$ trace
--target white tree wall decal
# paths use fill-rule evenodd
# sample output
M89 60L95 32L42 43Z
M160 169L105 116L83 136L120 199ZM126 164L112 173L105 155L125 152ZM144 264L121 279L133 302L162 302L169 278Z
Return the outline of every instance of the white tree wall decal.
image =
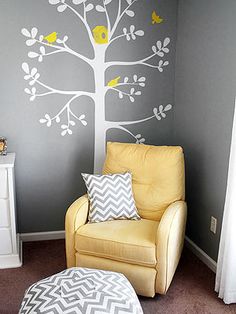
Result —
M29 82L29 87L24 90L30 96L30 102L39 97L43 97L52 94L70 95L69 100L61 108L56 115L51 116L47 113L39 121L49 127L54 123L52 122L61 123L61 136L71 135L76 120L86 127L87 123L85 114L77 115L71 110L71 103L76 99L82 96L90 97L95 102L95 133L94 156L94 172L100 172L105 156L106 134L108 130L113 128L122 130L130 134L136 142L142 144L145 140L141 134L135 134L128 129L128 126L153 119L161 120L166 117L166 112L172 108L171 104L161 105L154 109L151 115L138 120L130 121L109 121L105 119L105 97L108 91L112 91L118 93L119 98L127 97L129 101L134 102L136 97L142 94L138 87L145 87L145 77L134 74L131 80L126 76L122 81L120 76L115 78L106 84L105 81L105 74L107 69L113 66L123 66L142 65L156 69L161 73L170 62L161 59L169 52L168 46L170 42L169 37L165 38L162 43L159 39L152 48L152 53L148 56L138 60L132 61L105 61L105 57L107 49L113 42L123 37L128 41L133 40L144 35L144 30L136 30L135 26L131 25L128 29L123 27L123 33L115 36L116 30L122 19L126 15L131 18L135 15L133 4L138 0L118 0L117 15L112 26L111 21L107 7L113 0L101 0L102 5L94 5L87 0L68 0L49 0L49 4L54 5L60 13L64 12L68 10L72 11L85 28L93 51L94 57L90 58L74 50L67 44L68 36L59 39L56 32L46 35L38 35L38 29L34 26L30 31L23 27L21 32L26 38L26 46L40 45L38 51L29 51L28 56L41 62L48 56L60 53L66 53L74 56L84 61L93 69L95 90L91 92L77 90L73 91L60 90L45 83L40 80L40 75L35 67L30 69L28 63L24 62L21 67L25 73L24 79ZM94 9L98 12L105 14L107 26L97 26L93 29L90 28L87 19L87 13ZM39 86L45 90L44 92L38 92L35 86ZM157 64L152 63L155 57L158 57ZM119 87L128 87L126 92ZM75 8L77 6L81 9L77 11Z

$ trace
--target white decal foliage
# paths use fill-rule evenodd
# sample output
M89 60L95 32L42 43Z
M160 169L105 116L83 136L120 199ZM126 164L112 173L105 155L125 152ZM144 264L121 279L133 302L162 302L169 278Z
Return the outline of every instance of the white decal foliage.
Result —
M31 68L27 62L22 63L22 68L25 73L24 78L30 86L24 89L25 93L29 95L31 101L51 94L68 95L69 99L60 109L55 115L46 114L38 121L43 125L50 127L55 123L60 124L62 136L73 134L73 128L78 121L81 125L86 126L87 122L85 114L81 113L79 116L74 113L71 107L71 103L82 96L90 97L95 102L95 130L94 163L94 171L98 173L101 169L105 154L106 134L108 130L113 128L122 130L126 132L133 138L135 142L141 144L145 142L145 138L140 133L135 134L129 130L129 126L150 120L156 118L158 121L166 117L166 112L172 108L171 104L161 105L153 109L153 114L138 120L130 121L110 121L105 118L105 97L108 92L115 92L120 100L129 100L132 104L142 93L142 89L146 83L146 77L134 73L133 78L119 76L105 83L105 73L107 69L113 66L122 66L143 65L158 70L161 74L165 67L169 64L168 60L162 60L169 51L168 46L170 42L170 38L166 37L163 41L159 40L152 46L150 55L141 59L132 61L104 61L107 48L115 41L125 39L129 42L138 38L144 36L144 31L132 24L128 27L124 27L122 34L114 36L124 16L131 18L135 16L134 4L138 0L117 0L118 4L118 10L115 20L112 25L107 7L114 0L102 0L100 4L95 6L87 0L48 0L49 4L55 6L58 12L66 14L67 11L72 12L79 20L87 32L90 43L94 53L94 58L90 58L74 50L67 43L68 37L65 33L61 38L56 31L49 34L39 34L38 30L35 26L31 30L24 28L20 31L25 38L27 47L39 46L35 49L28 52L28 57L41 63L46 57L61 53L66 53L82 60L93 69L95 90L92 92L76 90L72 91L58 89L45 83L40 79L40 75L36 67ZM97 26L92 30L87 20L87 15L92 10L98 11L98 14L105 14L106 20L106 26ZM127 3L124 9L122 2ZM40 87L40 92L37 91L37 87ZM75 10L78 5L79 11Z

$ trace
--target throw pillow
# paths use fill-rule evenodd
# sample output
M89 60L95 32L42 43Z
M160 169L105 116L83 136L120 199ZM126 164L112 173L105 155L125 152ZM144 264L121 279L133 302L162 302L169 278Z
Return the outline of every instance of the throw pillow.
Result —
M87 188L88 196L90 201L89 220L90 223L119 219L131 219L136 220L140 219L135 203L133 196L132 189L132 177L130 173L127 172L123 174L95 175L82 173L82 176L85 182Z

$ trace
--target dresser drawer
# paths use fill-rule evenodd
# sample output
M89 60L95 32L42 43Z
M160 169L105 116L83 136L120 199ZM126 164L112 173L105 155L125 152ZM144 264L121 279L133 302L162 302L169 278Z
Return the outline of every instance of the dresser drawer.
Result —
M9 200L7 199L0 199L0 227L9 227L10 225L10 217Z
M12 253L12 244L11 233L9 228L0 228L0 240L1 238L0 245L0 255L8 254Z
M7 174L7 170L3 168L4 169L0 169L0 199L3 198L7 198L8 196L8 185Z

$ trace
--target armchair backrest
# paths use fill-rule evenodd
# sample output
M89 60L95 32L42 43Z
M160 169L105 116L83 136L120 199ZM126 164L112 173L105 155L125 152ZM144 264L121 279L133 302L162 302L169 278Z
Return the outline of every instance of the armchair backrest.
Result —
M184 161L183 151L181 147L177 146L156 146L135 144L111 142L107 142L107 152L103 170L103 174L114 173L122 173L128 171L132 173L133 192L137 208L141 217L146 219L155 220L159 220L168 206L172 203L179 200L184 200L185 196L185 184Z

